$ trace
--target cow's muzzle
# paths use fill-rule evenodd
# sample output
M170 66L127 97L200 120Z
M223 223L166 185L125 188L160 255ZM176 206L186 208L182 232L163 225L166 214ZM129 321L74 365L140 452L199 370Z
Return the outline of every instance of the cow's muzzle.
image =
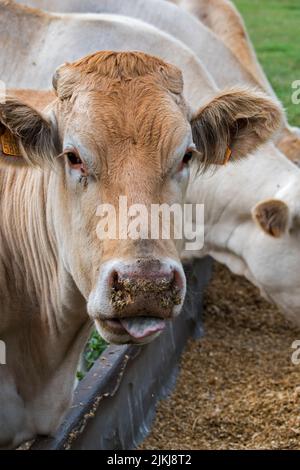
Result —
M185 297L186 284L183 270L180 264L175 261L168 259L163 260L148 258L142 258L131 262L114 261L106 264L102 277L102 289L105 288L105 293L99 294L99 298L97 313L90 308L89 312L95 319L101 334L105 337L111 336L111 342L143 343L148 342L155 337L165 328L167 321L179 314Z

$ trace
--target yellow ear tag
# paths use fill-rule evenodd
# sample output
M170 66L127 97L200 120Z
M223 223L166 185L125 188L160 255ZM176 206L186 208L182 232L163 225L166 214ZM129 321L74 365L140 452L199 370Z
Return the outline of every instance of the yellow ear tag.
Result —
M224 159L223 164L224 165L226 165L229 161L232 154L232 150L228 147L227 148Z
M22 156L19 145L17 140L7 128L5 128L4 133L0 136L0 140L2 149L0 149L5 156L19 157L23 157Z

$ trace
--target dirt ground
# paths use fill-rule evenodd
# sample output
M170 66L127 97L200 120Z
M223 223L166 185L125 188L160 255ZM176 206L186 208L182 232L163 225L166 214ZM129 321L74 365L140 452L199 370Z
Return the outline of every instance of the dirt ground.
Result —
M204 322L206 334L203 339L190 342L182 359L181 370L175 390L170 398L159 403L152 433L142 444L141 449L300 449L300 366L293 365L291 358L293 351L291 344L300 337L300 331L289 325L277 309L263 300L256 289L244 279L233 275L224 267L216 265L213 278L204 298Z

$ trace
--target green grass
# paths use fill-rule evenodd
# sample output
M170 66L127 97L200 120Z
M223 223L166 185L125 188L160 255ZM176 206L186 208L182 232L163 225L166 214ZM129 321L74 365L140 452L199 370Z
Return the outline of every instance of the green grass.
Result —
M87 370L90 370L94 363L99 357L106 348L107 344L95 330L94 330L87 344L85 352L84 357L86 364Z
M85 365L85 370L89 371L92 367L97 359L101 356L102 352L106 349L107 343L101 337L96 330L94 330L87 344L83 354ZM77 378L81 381L85 375L84 371L77 371Z
M235 0L234 2L243 16L247 26L248 31L253 42L259 59L277 95L284 105L287 110L290 124L295 125L300 127L300 106L292 104L291 99L292 90L291 85L293 81L300 80L300 0Z

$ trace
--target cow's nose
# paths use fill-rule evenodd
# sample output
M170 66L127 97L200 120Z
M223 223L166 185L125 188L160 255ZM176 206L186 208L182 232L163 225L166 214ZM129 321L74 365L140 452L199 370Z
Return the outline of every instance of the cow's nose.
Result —
M163 318L171 318L174 313L174 308L182 304L184 293L185 280L176 263L162 261L158 259L148 258L141 258L131 263L118 265L110 274L109 283L111 294L111 302L114 312L117 317L149 316Z
M155 259L139 258L134 263L121 266L112 274L113 278L112 282L115 283L121 281L131 280L132 281L146 280L155 282L163 280L167 282L171 281L174 276L174 272L172 269L165 267L159 259Z

